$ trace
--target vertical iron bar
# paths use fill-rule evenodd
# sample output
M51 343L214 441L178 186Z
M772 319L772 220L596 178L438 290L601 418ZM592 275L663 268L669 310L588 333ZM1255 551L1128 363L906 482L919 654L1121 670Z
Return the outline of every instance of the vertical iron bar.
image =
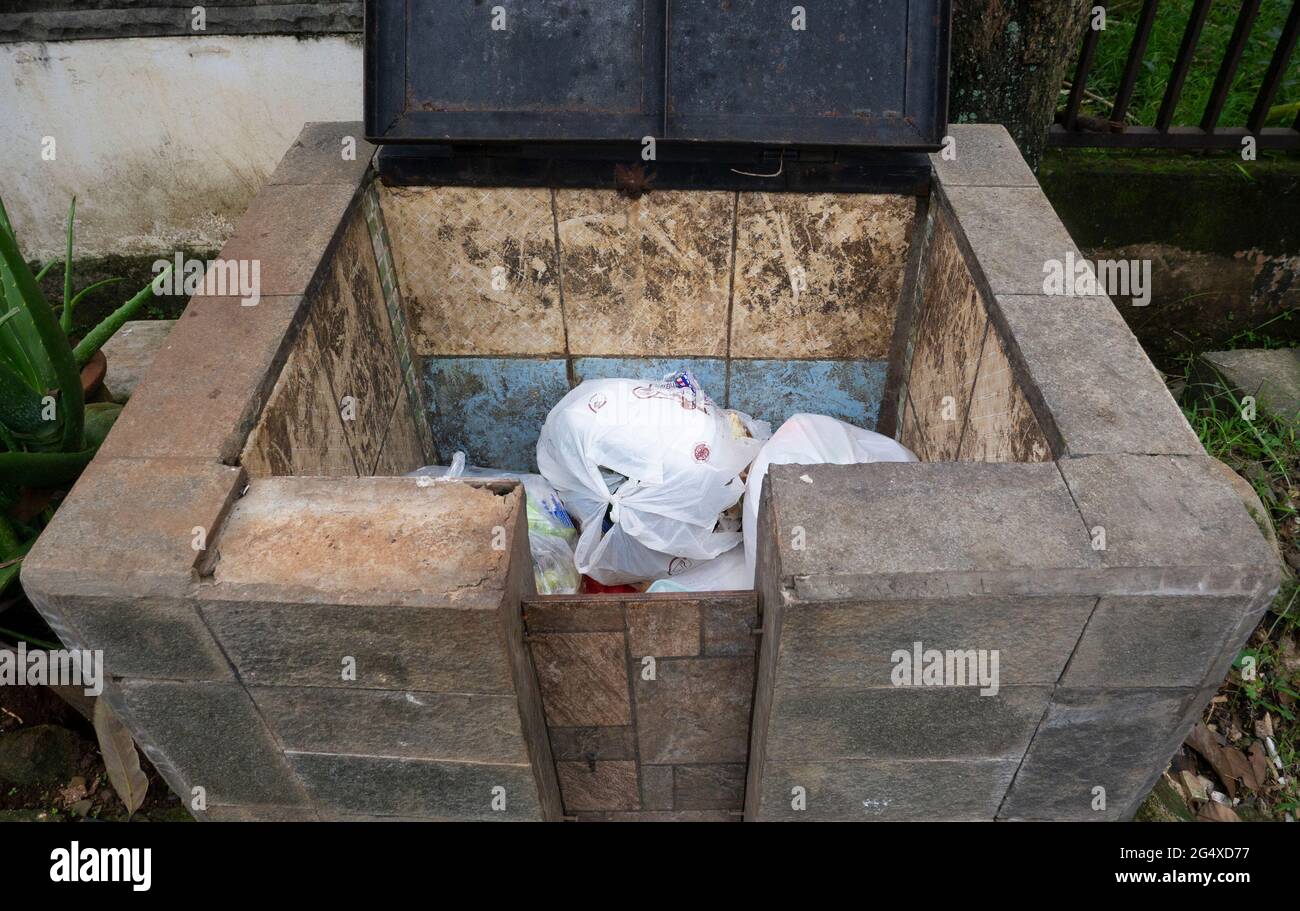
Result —
M1172 71L1157 119L1156 127L1162 132L1166 132L1171 125L1181 94L1212 0L1196 0Z
M1110 120L1120 123L1124 122L1153 28L1155 17L1158 7L1158 0L1145 0L1137 25L1137 29L1112 111Z
M1092 27L1090 14L1088 27L1072 84L1064 119L1064 125L1067 130L1074 130L1077 125L1078 114L1085 92L1088 75L1091 69L1101 31ZM1105 7L1105 3L1099 3L1100 6Z
M1228 94L1230 90L1248 39L1261 5L1261 0L1243 0L1242 7L1237 20L1208 103L1201 122L1201 128L1208 132L1216 129Z
M1259 134L1267 119L1268 112L1286 69L1297 42L1297 36L1300 31L1300 0L1295 0L1281 35L1278 46L1268 68L1248 121L1248 128L1252 134Z

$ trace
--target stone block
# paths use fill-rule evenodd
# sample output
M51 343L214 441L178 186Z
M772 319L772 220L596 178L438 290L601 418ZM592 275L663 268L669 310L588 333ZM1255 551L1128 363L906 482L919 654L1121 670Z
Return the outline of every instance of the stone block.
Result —
M529 633L558 632L615 632L622 633L625 629L622 600L612 600L577 598L570 600L556 597L529 601L524 604L524 622Z
M1074 688L1145 687L1194 687L1201 684L1207 669L1224 650L1245 613L1250 600L1245 597L1197 597L1186 595L1167 598L1109 596L1101 599L1061 681L1063 686Z
M910 653L916 641L926 649L995 650L999 653L999 676L1001 685L1055 685L1064 670L1097 600L1092 597L968 597L961 598L800 604L789 608L783 614L778 679L780 687L838 687L861 688L889 686L894 668L893 653L900 649Z
M255 306L245 306L239 297L194 296L157 353L151 366L135 390L98 454L102 458L178 458L233 463L240 453L298 337L306 312L301 295L273 296L265 293Z
M359 183L311 185L270 184L262 188L236 225L235 232L220 253L222 260L257 260L260 264L260 282L262 295L308 295L326 275L323 269L346 224L346 216L359 195Z
M537 674L548 724L561 727L576 726L622 726L631 724L631 711L628 693L626 656L623 633L550 633L531 635L529 643Z
M706 823L733 823L742 821L740 814L729 811L633 811L627 812L579 813L577 821L582 822L668 823L673 822Z
M526 764L529 756L521 732L518 702L513 695L414 692L317 687L251 687L250 694L263 718L285 749L298 752L356 754L370 753L395 757L483 763Z
M857 689L810 687L776 690L766 748L767 761L827 761L845 759L899 760L996 759L1018 760L1022 756L1048 704L1051 692L1047 687L1004 686L994 695L982 696L979 687L920 687Z
M692 600L647 600L626 602L628 652L634 662L646 656L662 657L699 655L701 647L700 603Z
M677 810L741 810L743 806L746 768L744 764L704 764L675 766L674 805Z
M645 680L639 671L634 679L640 759L651 764L743 762L747 754L751 700L753 692L754 661L749 658L664 659L656 662L655 680Z
M686 356L726 356L735 197L734 193L660 190L633 200L611 190L556 190L554 199L564 277L564 305L569 350L576 355L653 355L668 351Z
M26 592L39 607L53 597L130 596L181 597L197 583L196 565L204 551L194 549L195 542L208 547L227 510L243 484L243 471L223 465L175 461L118 460L97 457L82 475L24 561L22 578Z
M640 769L641 779L641 808L645 810L660 811L674 809L674 767L669 765L642 765Z
M500 640L500 622L493 611L344 605L204 599L202 613L243 680L251 686L340 686L409 691L508 694L514 691ZM355 662L355 680L345 680L342 673Z
M741 358L887 358L916 207L914 198L899 195L740 193L738 204L730 354Z
M752 592L737 597L709 599L700 602L704 655L756 655L758 638L755 631L760 627L756 599Z
M1275 556L1248 511L1208 457L1102 455L1063 460L1058 464L1089 530L1105 529L1105 549L1095 552L1107 569L1108 583L1117 593L1167 595L1254 594L1275 589L1279 578Z
M369 478L350 480L284 477L255 479L233 509L219 536L212 585L204 590L205 599L318 603L454 607L466 611L500 609L510 569L513 537L521 529L522 496L516 485L494 488L461 482L432 483L421 478Z
M921 463L874 463L854 466L771 466L764 489L771 488L775 568L794 601L864 600L1091 592L1100 563L1069 493L1055 464Z
M377 148L364 140L365 130L361 121L349 122L307 122L278 164L268 181L272 185L300 185L335 184L351 186L359 185L365 177ZM344 157L345 153L352 155L350 159Z
M156 355L174 326L175 320L145 320L129 320L103 345L102 350L110 365L105 384L112 398L119 403L127 401L153 362Z
M1156 370L1112 303L1104 297L1056 297L1040 295L998 295L997 308L1023 364L1027 381L1022 385L1038 414L1049 416L1043 426L1057 454L1072 456L1106 453L1202 455L1202 447Z
M385 816L447 820L510 821L540 821L543 816L533 771L526 765L459 763L362 755L338 755L289 751L286 756L321 809L323 819L354 815ZM493 809L494 798L502 809Z
M117 677L155 679L220 681L234 679L231 667L201 619L194 603L185 599L151 596L33 596L42 613L57 620L52 625L68 647L103 650L105 673Z
M998 815L1002 818L1098 821L1124 818L1146 793L1145 786L1154 769L1164 766L1176 745L1170 736L1196 691L1173 689L1147 690L1056 690L1052 705L1037 732ZM1104 810L1100 805L1097 788L1104 788Z
M209 806L202 816L205 820L211 822L229 822L233 823L252 822L317 822L320 817L314 809L303 807L255 807L233 806Z
M194 787L203 787L208 805L305 807L307 797L243 688L233 683L150 681L126 681L120 685L123 716L141 746L158 770L168 769L169 784L184 783L177 795L188 803Z
M1078 261L1083 258L1041 188L1036 185L1024 187L941 186L940 194L955 215L977 267L977 280L984 279L983 289L995 295L1008 294L1030 295L1044 293L1044 265L1050 261L1063 262L1071 252Z
M553 754L556 760L581 760L585 761L635 759L635 731L630 727L553 727L548 730Z
M939 182L946 187L968 186L979 187L1038 187L1037 179L1024 160L1012 137L1001 124L949 124L947 133L953 140L951 159L941 152L929 156Z
M747 821L938 821L992 821L1016 770L1017 760L985 760L965 761L872 761L767 763L759 809L746 814ZM794 789L802 787L807 809L794 809Z
M640 802L636 763L631 761L607 761L583 762L559 761L556 765L565 811L570 814L586 811L640 810Z
M1251 396L1256 399L1259 409L1285 422L1295 423L1300 417L1300 350L1293 348L1275 349L1244 349L1210 352L1201 355L1201 359L1239 396Z

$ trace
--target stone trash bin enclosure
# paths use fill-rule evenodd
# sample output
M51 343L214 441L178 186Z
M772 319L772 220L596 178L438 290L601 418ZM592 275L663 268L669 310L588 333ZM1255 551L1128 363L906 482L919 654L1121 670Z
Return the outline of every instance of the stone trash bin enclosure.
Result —
M158 769L199 818L216 820L465 819L865 820L1128 819L1212 694L1279 583L1275 560L1253 519L1207 456L1109 299L1043 296L1043 263L1079 254L1003 128L954 125L957 160L929 156L929 176L905 192L653 191L633 201L609 188L407 186L378 180L364 142L354 162L337 153L360 124L309 124L240 221L221 258L261 260L262 300L195 296L101 450L24 564L25 590L68 647L103 649L111 701ZM427 482L401 475L465 448L476 463L526 469L546 410L582 377L664 372L663 364L689 366L729 404L776 423L794 411L823 411L899 438L920 463L773 467L763 488L757 590L707 594L536 596L520 489L511 483ZM969 680L896 677L898 651L997 652L996 692Z

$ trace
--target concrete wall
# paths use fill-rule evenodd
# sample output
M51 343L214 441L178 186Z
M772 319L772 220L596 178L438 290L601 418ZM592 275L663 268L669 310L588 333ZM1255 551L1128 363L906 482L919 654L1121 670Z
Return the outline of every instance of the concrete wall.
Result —
M78 255L85 256L165 252L178 247L220 249L238 218L306 121L357 121L361 115L362 54L358 35L301 39L283 36L236 37L171 37L0 44L0 161L0 191L28 257L60 256L69 197L78 196ZM55 139L55 160L44 160L45 136Z

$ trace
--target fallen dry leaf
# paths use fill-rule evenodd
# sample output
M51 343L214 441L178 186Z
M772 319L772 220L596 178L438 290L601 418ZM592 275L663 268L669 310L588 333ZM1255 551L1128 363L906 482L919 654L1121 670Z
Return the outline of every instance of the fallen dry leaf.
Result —
M1261 789L1269 779L1269 770L1270 766L1263 743L1257 742L1250 747L1249 758L1256 779Z
M1203 804L1198 811L1197 816L1198 821L1217 822L1241 822L1236 812L1225 805L1212 800Z
M148 780L140 765L138 753L130 733L102 699L96 699L94 707L94 725L109 781L127 809L128 816L134 813L143 803L148 787Z
M1220 743L1219 738L1204 725L1198 723L1189 735L1186 742L1209 763L1223 784L1229 796L1236 798L1239 784L1257 791L1263 787L1263 782L1258 780L1251 763L1240 750Z

